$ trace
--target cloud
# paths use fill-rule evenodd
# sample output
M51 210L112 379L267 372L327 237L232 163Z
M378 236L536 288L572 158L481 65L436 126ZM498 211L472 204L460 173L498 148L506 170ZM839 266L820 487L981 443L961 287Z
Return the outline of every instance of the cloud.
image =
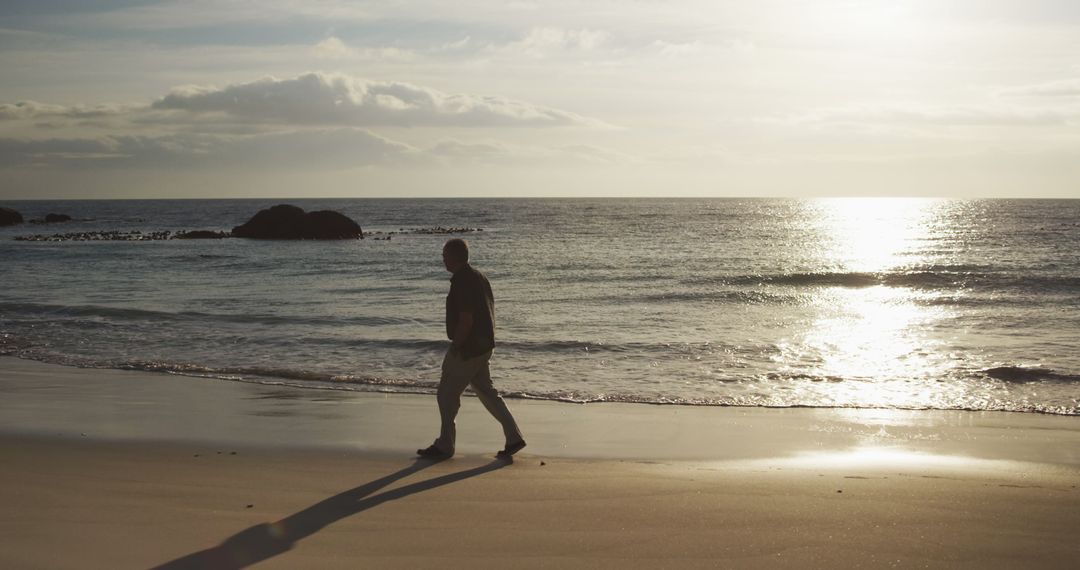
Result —
M456 41L446 42L440 47L439 51L448 52L463 50L467 48L472 42L471 36L467 35L461 39Z
M121 114L125 109L117 106L102 105L94 106L68 106L49 104L32 101L20 101L15 103L0 103L0 120L27 120L53 117L83 119Z
M25 139L0 138L0 166L40 165L62 161L86 159L104 159L121 157L114 141L103 139L76 138Z
M1055 109L1037 109L1002 106L941 107L910 105L860 106L816 110L810 113L781 120L782 123L810 125L869 125L924 126L991 127L1002 126L1065 126L1078 117L1076 113Z
M496 158L512 155L512 150L505 145L487 142L481 143L472 143L449 139L440 141L433 146L429 150L434 156L457 159L464 158L473 159Z
M1003 90L1001 95L1014 96L1034 96L1057 97L1080 97L1080 79L1066 79L1064 80L1054 81L1040 84L1016 87Z
M611 37L609 33L602 30L578 29L567 29L548 27L531 29L520 41L511 45L511 49L517 49L534 57L544 57L553 53L569 51L586 52L596 50L605 44Z
M452 139L443 139L424 151L427 155L444 164L477 163L492 165L534 165L549 164L553 166L611 164L622 161L632 160L632 157L611 149L582 144L551 146L523 145L511 145L498 142L471 142Z
M331 36L316 44L313 48L313 53L318 57L324 59L339 59L351 56L352 51L343 41L336 37Z
M331 36L315 44L311 49L316 58L328 60L359 59L378 61L389 61L406 62L415 59L415 53L409 50L400 49L395 47L380 47L352 48L339 38L335 36Z
M1072 0L1027 0L1020 2L1013 0L953 0L949 2L936 1L930 2L923 1L927 7L948 17L969 21L1016 22L1026 24L1031 24L1060 26L1074 24L1080 20L1080 4Z
M160 135L108 135L96 137L31 139L19 138L0 138L0 166L77 168L146 167L170 167L257 166L261 168L334 167L344 168L386 164L411 159L419 151L408 145L381 137L362 129L333 129L294 131L245 136L226 136L192 133Z
M557 156L590 161L608 160L602 149L577 148L573 152L555 147L507 145L499 141L438 139L411 144L393 140L370 131L379 127L424 127L444 137L454 131L439 127L545 127L565 125L603 125L572 113L507 98L448 93L407 83L370 81L340 74L309 73L288 79L269 78L217 88L179 87L149 104L70 106L28 101L0 105L0 167L9 169L106 170L157 168L167 170L213 168L249 169L314 168L337 170L376 165L432 165L465 162L491 164L527 164ZM324 47L331 51L345 45L330 41Z
M266 170L343 170L372 166L425 166L438 165L459 167L464 164L495 166L552 166L611 164L630 158L614 150L583 144L553 146L511 145L496 141L469 141L443 139L423 148L380 137L363 129L339 128L280 132L241 136L194 133L180 133L164 135L110 135L86 137L29 139L23 138L0 138L0 167L85 171L116 169L123 170L155 169L199 171L204 169L245 167Z
M559 155L563 157L592 163L611 164L630 159L631 157L623 153L615 151L611 149L591 145L581 144L574 144L570 145L564 145L556 149Z
M351 167L391 163L409 159L420 151L412 146L385 138L361 129L340 128L336 129L275 133L243 138L232 145L230 161L241 160L252 162L262 162L300 164L311 166L321 165Z
M650 46L658 57L678 59L695 56L715 56L720 53L741 53L748 54L754 52L757 48L752 42L741 39L731 39L718 43L710 43L698 40L679 42L670 42L662 39L653 41Z
M683 57L700 53L705 49L704 43L699 40L688 42L669 42L662 40L657 40L652 44L656 50L657 54L663 57Z
M199 114L218 114L246 121L274 124L309 125L490 127L596 125L597 122L573 113L498 96L481 96L465 94L448 94L434 89L401 82L372 81L340 74L309 73L290 79L267 78L222 88L180 87L152 104L153 109L181 111Z

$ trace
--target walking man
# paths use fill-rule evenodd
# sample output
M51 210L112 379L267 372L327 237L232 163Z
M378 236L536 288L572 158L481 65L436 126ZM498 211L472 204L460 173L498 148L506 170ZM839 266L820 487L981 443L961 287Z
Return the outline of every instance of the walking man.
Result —
M461 394L470 385L484 406L502 426L505 438L505 448L497 453L499 457L509 457L524 448L526 444L513 416L493 386L489 370L489 362L494 346L494 298L488 278L469 264L468 243L461 239L450 239L445 244L442 252L444 267L452 274L450 290L446 302L446 331L451 344L444 358L437 397L441 421L440 435L430 447L416 451L419 456L436 459L447 459L455 454L456 428L455 419L460 407Z

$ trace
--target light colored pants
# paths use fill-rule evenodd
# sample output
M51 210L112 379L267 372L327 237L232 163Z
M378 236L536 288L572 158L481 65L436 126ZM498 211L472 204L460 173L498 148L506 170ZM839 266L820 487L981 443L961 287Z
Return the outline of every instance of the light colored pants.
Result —
M489 363L492 351L470 358L463 358L455 352L448 351L443 361L441 379L438 387L437 398L441 419L441 431L434 445L445 453L453 454L455 450L456 434L456 416L460 408L461 396L467 386L471 386L481 402L489 412L502 426L507 444L514 443L523 439L515 420L501 397L493 386L489 369Z

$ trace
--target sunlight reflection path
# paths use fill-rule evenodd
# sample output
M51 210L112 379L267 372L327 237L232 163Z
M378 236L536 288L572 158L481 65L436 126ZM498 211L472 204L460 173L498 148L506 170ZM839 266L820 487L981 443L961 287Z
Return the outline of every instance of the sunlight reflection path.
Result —
M869 446L858 446L849 449L819 452L807 452L784 458L775 458L746 461L745 466L756 468L763 466L800 469L831 470L891 471L917 470L922 471L927 469L953 471L983 471L997 474L1025 472L1031 469L1030 465L1017 461L981 458L962 455L949 455L930 453L895 447Z
M822 247L820 254L823 265L835 267L837 271L878 273L924 262L925 258L920 251L922 243L929 237L930 227L941 213L944 201L928 199L871 198L834 198L812 201L808 205L817 221L817 229Z
M805 377L819 383L826 382L833 405L926 407L923 398L940 399L934 380L942 378L951 367L948 354L942 347L942 341L931 334L937 323L950 317L948 308L929 303L936 294L910 287L891 286L869 279L866 286L835 286L819 288L813 295L813 315L799 334L780 345L780 353L776 358L782 373L794 378ZM816 254L822 265L843 276L864 275L880 278L911 270L922 270L930 261L923 252L944 201L917 199L874 199L848 198L813 201L809 206L818 234ZM913 389L910 382L923 382L929 390ZM820 393L821 386L803 388Z

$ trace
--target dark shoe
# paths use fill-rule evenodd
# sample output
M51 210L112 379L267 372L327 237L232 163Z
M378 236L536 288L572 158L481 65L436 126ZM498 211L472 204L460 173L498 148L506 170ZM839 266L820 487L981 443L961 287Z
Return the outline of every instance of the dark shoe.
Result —
M453 454L445 452L434 445L432 445L427 448L417 450L417 455L424 458L438 460L447 459L453 456Z
M519 440L519 441L508 445L502 450L497 453L497 457L506 458L511 457L526 446L526 442L523 440Z

